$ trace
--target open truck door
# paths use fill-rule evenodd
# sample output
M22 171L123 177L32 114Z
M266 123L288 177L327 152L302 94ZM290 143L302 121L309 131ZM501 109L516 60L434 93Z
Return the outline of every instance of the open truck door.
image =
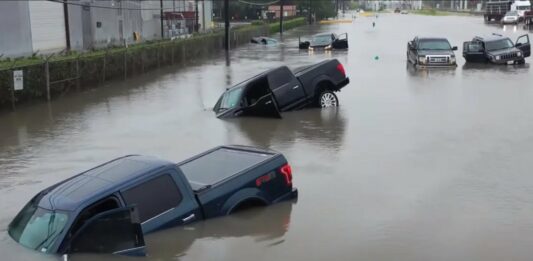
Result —
M485 62L486 58L484 50L482 43L473 41L468 41L470 42L464 42L463 45L463 56L467 62Z
M254 116L274 118L281 118L281 114L275 101L272 94L268 94L258 99L255 103L254 103L249 106L242 109L242 116Z
M67 254L76 253L93 253L116 254L134 256L145 256L145 244L142 230L136 207L125 207L100 213L87 221L73 236L69 243L67 250Z
M523 52L524 56L525 57L529 57L531 54L531 46L528 34L527 34L520 36L517 40L515 46Z
M333 41L332 46L333 49L348 49L348 34L346 33L340 35Z

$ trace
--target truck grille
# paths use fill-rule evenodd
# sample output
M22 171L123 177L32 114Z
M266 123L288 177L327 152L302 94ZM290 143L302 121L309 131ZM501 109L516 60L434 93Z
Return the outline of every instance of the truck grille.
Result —
M505 54L501 55L501 59L504 60L509 60L513 59L517 57L517 53L511 53L509 54Z
M448 64L449 62L449 57L445 56L431 56L427 58L428 60L428 64Z

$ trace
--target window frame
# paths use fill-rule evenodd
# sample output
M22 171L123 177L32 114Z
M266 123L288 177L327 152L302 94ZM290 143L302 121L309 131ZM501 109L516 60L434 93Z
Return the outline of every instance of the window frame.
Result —
M139 217L141 225L143 225L148 222L149 222L155 218L160 216L170 211L179 207L182 203L184 199L185 195L181 190L174 177L171 171L166 170L166 171L160 173L134 183L131 185L124 188L120 189L119 194L123 203L127 206L133 205L136 206L139 212ZM145 184L165 176L168 176L172 182L175 189L178 193L179 199L174 206L167 209L161 211L151 216L146 219L143 219L142 214L143 211L141 206L137 203L131 202L128 201L127 196L124 196L126 192L139 187ZM149 194L153 197L154 194Z

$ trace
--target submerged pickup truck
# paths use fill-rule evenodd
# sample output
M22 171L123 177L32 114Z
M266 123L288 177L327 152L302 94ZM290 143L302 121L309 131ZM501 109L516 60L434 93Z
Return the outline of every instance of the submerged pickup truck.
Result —
M331 107L338 106L339 102L335 92L339 91L349 83L349 79L346 75L343 65L336 59L330 59L319 63L292 71L286 66L276 68L255 76L230 88L223 93L214 107L213 110L218 118L227 118L241 116L255 116L281 118L281 112L299 109L312 106L319 107Z
M45 253L109 253L129 255L145 255L144 234L168 227L187 224L195 221L228 214L246 207L258 205L267 205L297 197L297 190L293 188L291 167L283 155L273 151L241 146L222 146L210 150L177 164L172 162L145 156L127 156L116 159L82 173L43 190L30 200L9 225L8 232L13 239L22 245Z

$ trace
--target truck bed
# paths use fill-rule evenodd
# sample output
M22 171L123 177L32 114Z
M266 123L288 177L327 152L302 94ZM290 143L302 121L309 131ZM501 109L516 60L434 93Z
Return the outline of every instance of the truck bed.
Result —
M189 182L192 189L196 192L209 188L225 180L230 179L269 160L277 155L275 152L258 150L250 147L240 146L222 146L206 152L188 160L178 164L178 166L182 171Z

